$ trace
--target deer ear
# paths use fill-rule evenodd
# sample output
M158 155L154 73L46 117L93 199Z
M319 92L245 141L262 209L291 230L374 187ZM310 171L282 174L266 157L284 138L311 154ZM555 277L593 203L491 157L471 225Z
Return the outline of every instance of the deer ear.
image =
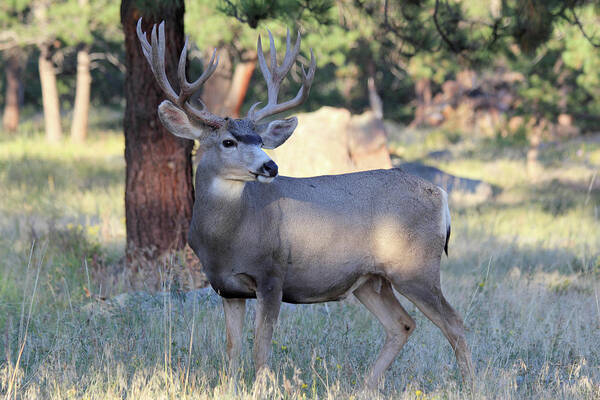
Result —
M267 149L273 149L284 143L292 134L297 126L298 122L297 117L293 117L282 120L275 120L267 124L262 124L257 127L257 132L263 141L263 147Z
M185 112L176 106L169 100L165 100L159 105L158 110L159 118L164 126L173 134L176 136L192 140L200 140L207 135L206 134L205 130L192 124Z

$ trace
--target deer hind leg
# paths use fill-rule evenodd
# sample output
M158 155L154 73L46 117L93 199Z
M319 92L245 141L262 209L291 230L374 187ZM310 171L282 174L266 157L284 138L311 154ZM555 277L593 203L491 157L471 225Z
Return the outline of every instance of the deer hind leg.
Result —
M232 373L238 372L239 367L240 358L241 352L241 346L243 334L243 327L245 315L246 301L245 299L231 299L223 298L223 306L225 315L226 329L227 352L229 363L229 368Z
M366 380L366 386L372 389L376 388L383 374L396 357L412 332L414 331L415 325L414 321L398 301L394 294L390 283L385 279L377 277L369 280L353 292L358 299L379 321L383 325L386 335L385 343Z
M440 328L454 350L458 366L465 383L472 383L474 373L470 351L465 338L463 322L459 315L446 300L439 285L431 285L424 283L415 284L415 283L399 282L393 286L403 295L416 305L434 324Z

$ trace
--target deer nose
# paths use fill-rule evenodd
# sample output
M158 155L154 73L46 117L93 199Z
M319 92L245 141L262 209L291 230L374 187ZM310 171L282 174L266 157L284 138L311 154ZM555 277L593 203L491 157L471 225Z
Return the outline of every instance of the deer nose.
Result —
M275 161L270 160L262 165L261 170L264 174L269 176L270 177L275 177L278 173L278 166L273 162Z

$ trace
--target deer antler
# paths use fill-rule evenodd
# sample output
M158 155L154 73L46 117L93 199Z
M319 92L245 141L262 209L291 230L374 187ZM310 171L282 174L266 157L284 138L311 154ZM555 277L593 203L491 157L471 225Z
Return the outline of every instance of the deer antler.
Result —
M203 108L197 108L188 101L191 96L197 91L214 72L218 64L218 57L215 49L209 63L200 77L195 81L191 83L187 81L185 71L187 55L188 38L187 37L179 59L177 74L180 91L178 95L171 85L166 75L165 66L165 44L164 21L158 25L158 36L155 24L151 33L151 44L147 41L146 33L141 29L142 17L137 22L137 34L141 44L143 53L148 62L153 73L160 87L163 91L168 99L182 109L188 115L214 128L218 128L224 125L224 119L211 113L207 110L205 105L201 100L197 100Z
M248 113L248 118L256 122L269 116L277 114L302 104L308 96L311 85L314 78L316 66L316 61L312 49L310 50L311 58L308 74L301 65L302 75L302 85L297 94L294 98L278 105L277 100L281 83L293 65L297 58L300 50L301 36L299 32L293 49L290 52L291 42L289 29L287 30L286 51L282 64L278 67L274 40L272 34L268 30L270 42L270 66L268 67L263 53L260 35L258 39L257 48L259 65L264 78L267 83L268 93L268 104L263 108L257 111L256 108L260 102L254 104L250 109Z

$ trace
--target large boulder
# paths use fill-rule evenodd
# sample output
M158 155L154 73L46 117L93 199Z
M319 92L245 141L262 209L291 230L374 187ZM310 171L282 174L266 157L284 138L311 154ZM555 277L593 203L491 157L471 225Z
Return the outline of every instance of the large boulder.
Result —
M347 109L328 107L324 107L314 112L298 115L299 122L296 130L289 140L277 149L269 152L279 167L280 174L285 176L302 177L353 172L374 169L387 169L393 166L388 152L386 130L382 121L369 111L359 115L352 115ZM417 163L405 163L397 165L407 172L421 177L445 189L453 200L458 200L462 203L479 203L489 199L493 194L493 187L485 182L453 176L436 168Z
M360 115L352 115L347 109L328 107L323 107L317 111L298 115L299 122L298 127L289 140L277 149L269 152L279 167L280 174L285 176L302 177L330 174L337 174L382 168L390 168L392 165L387 148L387 140L382 122L371 111Z

